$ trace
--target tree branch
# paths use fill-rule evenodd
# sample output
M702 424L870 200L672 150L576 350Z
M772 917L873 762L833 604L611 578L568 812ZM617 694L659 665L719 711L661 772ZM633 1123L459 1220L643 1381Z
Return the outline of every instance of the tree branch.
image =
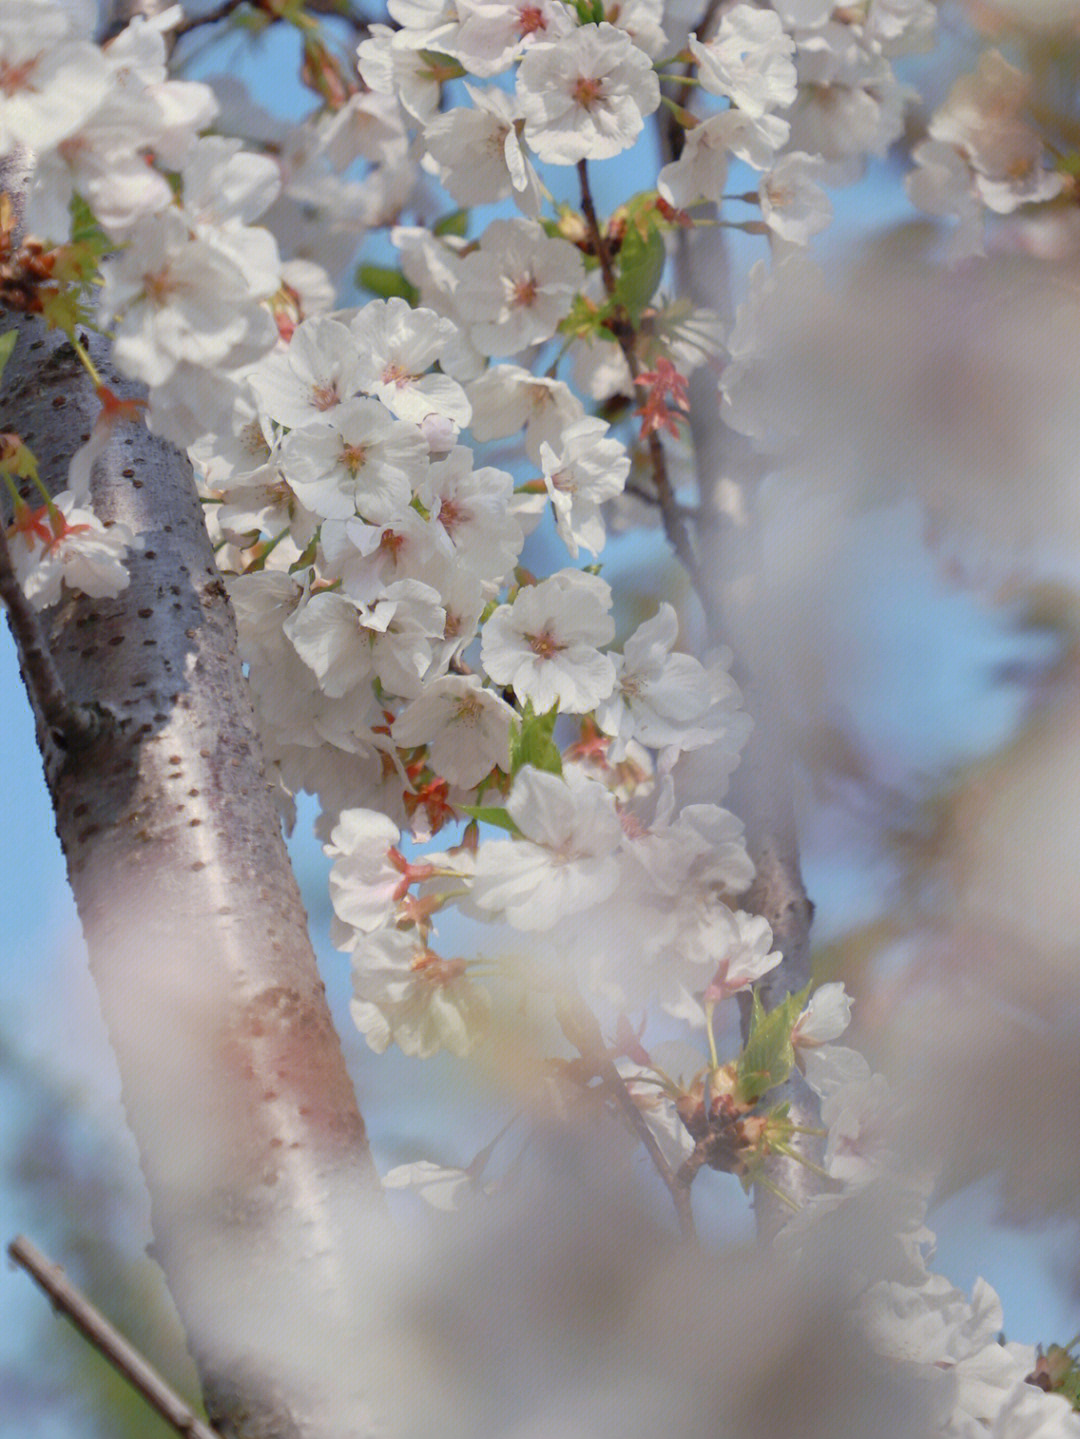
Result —
M657 432L651 430L647 442L654 484L666 535L676 554L699 593L705 590L689 533L683 519L683 509L678 503L670 481L662 442ZM587 162L582 160L577 163L582 206L591 241L599 260L606 293L612 297L617 286L607 243L600 227L590 185ZM636 350L636 331L623 317L616 315L612 334L622 352L632 379L635 383L642 372L642 366Z
M40 619L62 693L73 707L98 706L117 720L79 749L59 750L34 688L30 689L61 843L150 1196L155 1250L187 1332L211 1420L231 1439L270 1433L314 1439L357 1439L371 1429L370 1378L357 1358L362 1349L366 1252L386 1220L366 1133L332 1020L263 762L232 615L187 459L137 424L117 425L92 469L91 494L99 518L127 525L139 542L126 559L130 585L112 600L68 593ZM37 318L11 312L4 320L21 335L5 371L5 424L35 451L43 485L53 494L66 486L70 456L85 441L100 411L94 388L68 341ZM144 394L116 371L106 340L86 342L102 379L120 399ZM297 1332L320 1360L306 1374L289 1364Z
M583 1058L593 1066L609 1096L626 1119L645 1150L672 1197L681 1232L687 1240L696 1236L688 1181L673 1172L643 1114L636 1104L608 1051L594 1014L578 996L560 1004L556 1010L560 1026Z
M183 1439L222 1439L217 1432L201 1420L140 1352L118 1331L66 1276L61 1266L53 1263L24 1236L19 1235L8 1245L7 1253L12 1262L25 1270L48 1296L55 1308L65 1315L83 1336Z

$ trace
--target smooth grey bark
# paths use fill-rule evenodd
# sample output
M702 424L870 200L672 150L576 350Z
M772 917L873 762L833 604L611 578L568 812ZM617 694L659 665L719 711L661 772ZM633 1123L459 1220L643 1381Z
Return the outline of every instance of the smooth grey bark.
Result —
M359 1354L349 1340L357 1316L363 1244L381 1224L378 1181L308 935L306 919L263 766L229 601L215 562L188 460L135 423L121 423L93 471L93 502L100 518L129 525L141 544L129 557L130 585L115 601L69 595L41 618L60 679L73 705L94 705L105 720L99 733L69 743L38 716L38 733L61 842L151 1199L155 1250L188 1333L210 1417L226 1435L343 1438L370 1432ZM32 449L51 492L65 487L70 457L88 435L101 407L71 345L35 318L9 313L0 328L20 331L0 392L0 429L17 432ZM90 336L89 347L106 383L123 398L140 393L110 366L107 342ZM323 1363L289 1364L291 1349Z

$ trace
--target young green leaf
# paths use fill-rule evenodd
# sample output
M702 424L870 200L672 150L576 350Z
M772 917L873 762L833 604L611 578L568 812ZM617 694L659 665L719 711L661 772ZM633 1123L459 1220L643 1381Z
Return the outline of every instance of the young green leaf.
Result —
M460 805L456 807L476 821L503 829L513 835L520 835L520 830L505 808L496 806L478 806Z
M380 298L386 299L397 297L405 298L410 305L415 307L419 300L419 291L398 270L388 267L362 263L358 268L356 275L358 285Z
M791 1039L792 1031L809 995L810 985L797 993L789 995L781 1004L767 1012L763 1009L758 991L753 991L749 1037L738 1064L738 1095L743 1102L754 1103L769 1090L783 1083L788 1077L794 1064L794 1049Z
M561 754L552 737L558 714L558 705L542 715L535 713L530 702L526 701L525 708L520 720L511 725L511 774L516 775L521 768L527 765L555 774L562 774L562 761Z
M614 296L625 308L631 321L635 326L639 323L644 310L655 294L660 284L666 261L666 248L662 234L655 228L649 228L644 236L635 224L629 224L619 254L619 273Z

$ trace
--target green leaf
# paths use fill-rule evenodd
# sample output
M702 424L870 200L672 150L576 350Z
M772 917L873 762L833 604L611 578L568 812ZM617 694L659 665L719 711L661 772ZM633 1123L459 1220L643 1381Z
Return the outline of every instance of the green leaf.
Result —
M18 331L12 330L0 335L0 376L1 378L6 364L12 353L18 338Z
M494 806L480 806L458 805L457 808L478 822L494 826L505 830L515 836L520 835L520 830L505 808Z
M751 1020L748 1040L738 1063L737 1082L738 1096L744 1103L754 1103L769 1090L783 1083L788 1077L794 1064L794 1049L791 1039L792 1030L805 1005L811 988L808 984L803 990L789 996L779 1005L767 1012L763 1009L758 991L753 991Z
M619 254L620 271L613 297L625 307L632 324L638 326L644 310L655 294L660 284L666 262L666 248L662 234L655 228L649 228L644 236L635 223L628 226Z
M440 218L433 227L433 233L436 237L453 236L464 238L467 232L469 213L466 209L458 209Z
M511 725L511 774L516 775L526 764L550 773L562 774L562 756L552 737L558 714L558 705L554 706L545 714L536 714L528 700L520 720Z
M386 299L393 297L405 298L411 306L416 306L419 300L419 291L397 270L393 268L369 264L363 264L358 267L356 274L357 283L363 288L378 297Z

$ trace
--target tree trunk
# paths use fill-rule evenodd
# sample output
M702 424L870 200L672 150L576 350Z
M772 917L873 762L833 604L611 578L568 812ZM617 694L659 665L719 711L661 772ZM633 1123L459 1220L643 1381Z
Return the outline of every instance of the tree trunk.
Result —
M155 1251L184 1321L212 1420L230 1436L310 1435L338 1439L370 1432L364 1397L358 1390L359 1354L349 1338L358 1314L356 1258L380 1212L378 1182L307 932L306 919L264 770L238 651L234 617L218 572L187 459L134 423L121 423L93 472L93 502L100 518L129 525L142 545L129 556L130 586L114 601L67 596L41 619L61 682L73 704L93 704L105 716L99 734L74 744L50 729L37 702L38 733L61 841L151 1198ZM100 406L68 341L35 319L11 314L2 329L18 328L19 340L5 373L1 428L18 433L33 450L50 491L64 488L70 456L87 437ZM123 397L139 393L110 367L107 344L92 338L89 347L106 383Z

